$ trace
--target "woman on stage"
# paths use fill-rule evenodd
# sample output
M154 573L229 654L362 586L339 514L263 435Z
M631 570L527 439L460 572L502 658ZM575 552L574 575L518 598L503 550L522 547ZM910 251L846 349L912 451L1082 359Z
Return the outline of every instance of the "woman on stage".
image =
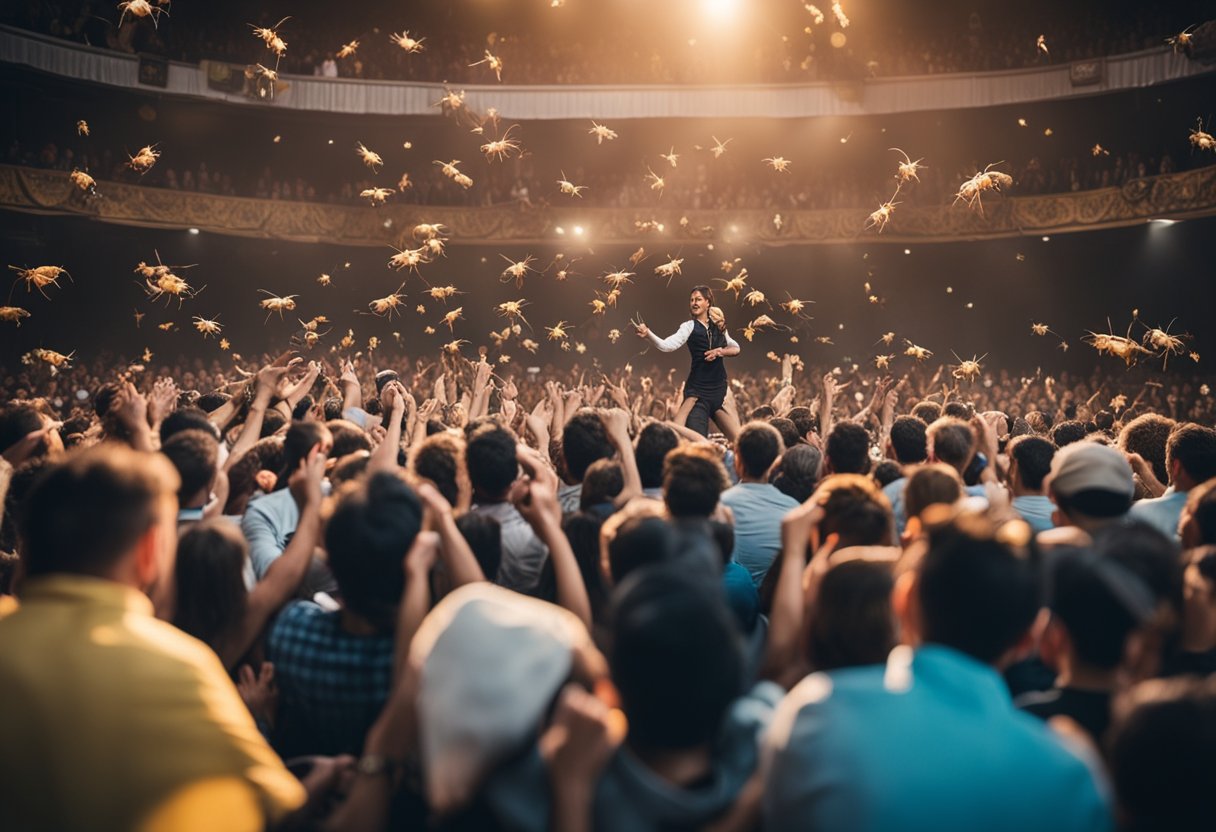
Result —
M723 407L728 391L728 380L723 358L737 356L741 346L728 334L722 312L715 307L712 290L706 285L697 285L690 292L689 307L691 318L667 339L657 337L644 323L635 326L638 337L647 338L661 351L672 352L687 344L691 358L690 372L683 391L684 399L675 420L702 435L707 435L711 418L728 439L733 442L739 430L738 418Z

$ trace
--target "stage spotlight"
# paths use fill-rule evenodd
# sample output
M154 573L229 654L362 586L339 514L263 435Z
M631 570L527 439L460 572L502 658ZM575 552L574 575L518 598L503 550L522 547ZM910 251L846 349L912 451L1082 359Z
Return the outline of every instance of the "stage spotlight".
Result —
M1042 236L1042 241L1046 243L1050 241L1050 236Z
M554 230L556 234L560 236L565 234L565 229L561 226L556 226Z
M192 227L187 230L190 235L200 235L200 229L196 227Z
M1178 221L1170 219L1156 218L1152 218L1148 222L1156 225L1165 226L1170 226L1177 223Z
M705 16L718 22L723 22L731 20L737 16L741 5L740 0L702 0L702 9Z
M582 236L584 233L584 229L581 225L577 225L573 227L573 233L577 236Z

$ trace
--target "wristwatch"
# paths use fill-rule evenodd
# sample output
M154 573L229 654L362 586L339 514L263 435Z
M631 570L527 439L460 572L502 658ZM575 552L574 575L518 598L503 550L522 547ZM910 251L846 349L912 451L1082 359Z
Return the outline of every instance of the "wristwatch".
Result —
M392 776L399 765L390 758L382 755L374 754L363 754L356 763L355 769L358 774L369 776Z

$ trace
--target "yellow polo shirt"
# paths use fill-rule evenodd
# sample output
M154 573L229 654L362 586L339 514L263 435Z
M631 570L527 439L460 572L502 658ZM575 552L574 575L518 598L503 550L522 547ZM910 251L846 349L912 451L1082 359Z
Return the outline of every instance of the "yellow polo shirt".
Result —
M305 791L263 739L216 655L204 644L154 617L151 601L140 592L110 581L78 575L56 575L28 579L18 610L0 620L0 826L11 830L260 829L303 804Z

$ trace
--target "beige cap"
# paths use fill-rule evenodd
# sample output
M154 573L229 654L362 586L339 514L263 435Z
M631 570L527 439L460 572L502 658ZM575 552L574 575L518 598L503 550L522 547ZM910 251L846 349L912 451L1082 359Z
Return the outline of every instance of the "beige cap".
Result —
M1114 448L1095 442L1082 441L1073 443L1058 451L1053 459L1046 485L1049 491L1064 497L1068 497L1083 491L1096 490L1134 497L1135 489L1132 470L1124 455Z

